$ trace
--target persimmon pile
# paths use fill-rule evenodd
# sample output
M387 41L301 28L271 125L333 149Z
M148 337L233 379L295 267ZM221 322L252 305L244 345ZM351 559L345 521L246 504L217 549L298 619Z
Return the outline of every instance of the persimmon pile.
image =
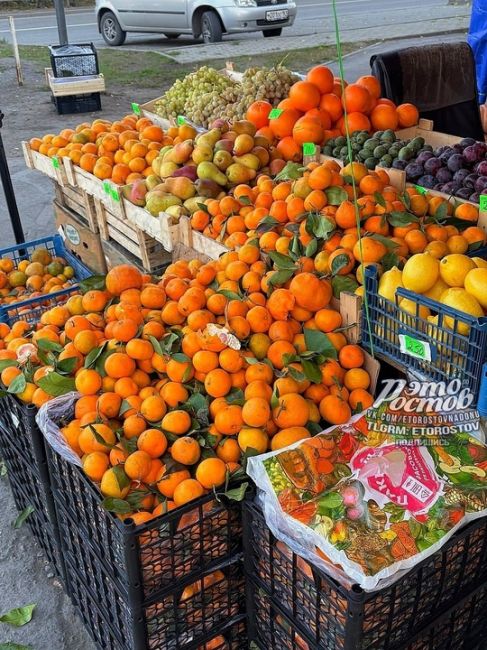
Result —
M342 423L371 404L370 377L364 368L365 356L360 346L347 343L340 314L329 306L333 291L330 282L316 275L312 261L303 257L289 275L261 261L259 247L249 243L211 263L177 261L170 265L158 283L128 265L119 266L108 272L105 289L93 289L45 312L36 331L30 333L27 324L16 323L11 331L3 327L0 356L2 384L25 402L40 406L54 396L74 388L80 393L73 420L61 429L69 445L81 457L85 474L99 484L103 496L132 501L128 495L142 490L148 493L131 515L138 523L198 497L212 489L222 489L242 465L245 455L283 447L321 430L325 425Z
M254 122L259 129L258 134L273 139L279 140L279 146L284 153L287 160L299 160L303 143L312 143L320 145L337 136L346 135L345 112L347 117L349 134L358 131L385 130L409 127L418 123L419 115L417 108L408 102L397 106L390 100L381 97L381 88L379 80L372 76L362 76L354 83L349 84L334 76L327 66L319 65L312 68L307 74L305 79L298 81L291 86L288 97L278 104L278 111L271 114L272 106L269 102L257 102L251 105L247 112L247 119Z

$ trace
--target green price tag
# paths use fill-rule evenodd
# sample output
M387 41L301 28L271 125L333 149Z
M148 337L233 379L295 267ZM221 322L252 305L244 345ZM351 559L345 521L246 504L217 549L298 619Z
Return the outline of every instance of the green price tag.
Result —
M399 334L400 346L400 351L403 353L425 361L431 361L431 349L429 343L420 340L408 335Z
M110 195L112 199L113 200L117 202L121 201L120 200L118 189L112 186L110 189Z
M303 155L308 156L315 155L316 151L316 145L313 143L304 143L303 146Z
M268 118L269 120L278 118L282 113L284 109L274 108L269 112Z
M141 114L141 112L140 107L138 103L132 103L131 106L132 110L135 115L140 116Z
M178 116L177 117L177 125L180 126L185 124L186 122L185 117L180 115Z
M60 165L59 160L55 155L52 159L52 164L55 169L59 169Z
M428 194L427 193L427 189L421 186L417 185L415 185L415 188L419 194L424 195Z
M103 184L103 189L106 194L110 194L111 192L111 187L109 182L108 181L104 181Z
M481 211L487 211L487 195L485 195L481 194L479 200L479 206Z

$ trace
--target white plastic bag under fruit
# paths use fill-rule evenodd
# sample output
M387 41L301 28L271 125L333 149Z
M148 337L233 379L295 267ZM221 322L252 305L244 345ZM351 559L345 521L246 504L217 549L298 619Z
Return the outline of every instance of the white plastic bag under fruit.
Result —
M76 392L71 392L55 398L43 404L36 416L36 421L46 440L53 450L70 463L78 466L82 465L81 460L77 454L73 451L66 441L61 430L60 424L64 422L67 424L74 418L74 410L75 404L81 395Z

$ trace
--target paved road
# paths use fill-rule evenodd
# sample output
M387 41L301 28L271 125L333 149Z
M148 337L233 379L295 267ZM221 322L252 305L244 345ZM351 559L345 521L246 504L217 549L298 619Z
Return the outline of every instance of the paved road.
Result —
M431 17L440 17L451 10L447 5L446 0L377 0L373 3L368 0L337 0L339 16L348 17L377 13L382 19L385 14L393 24L395 12L409 10L412 22L414 20L414 8L431 8ZM27 12L17 12L15 15L18 43L44 45L57 43L57 29L54 11L40 9ZM294 26L284 31L288 36L312 34L317 31L319 19L331 18L331 0L297 0L298 14ZM68 35L71 42L94 42L98 47L105 44L98 32L93 9L67 10ZM173 49L198 43L189 36L184 36L176 41L171 41L160 35L137 34L133 33L127 38L126 47L144 48L149 46L153 49ZM9 26L5 14L0 14L0 38L10 40ZM238 40L256 37L256 33L226 37L226 40ZM470 11L467 6L465 12Z

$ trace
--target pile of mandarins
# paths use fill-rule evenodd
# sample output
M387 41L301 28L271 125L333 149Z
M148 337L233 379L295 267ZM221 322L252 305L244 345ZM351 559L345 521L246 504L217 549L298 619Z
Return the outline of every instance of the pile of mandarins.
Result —
M317 432L325 426L347 422L353 413L367 408L373 402L363 349L346 342L340 314L330 307L332 285L311 271L306 258L285 282L260 259L259 247L247 244L213 262L179 261L171 264L157 284L130 265L117 266L106 275L106 289L93 289L45 312L35 332L29 333L29 326L20 322L0 330L1 383L25 402L41 406L55 394L75 388L80 393L73 420L61 430L68 444L81 457L85 474L98 484L104 496L125 500L133 491L147 493L132 516L139 523L226 484L230 476L240 469L244 455L283 447Z

